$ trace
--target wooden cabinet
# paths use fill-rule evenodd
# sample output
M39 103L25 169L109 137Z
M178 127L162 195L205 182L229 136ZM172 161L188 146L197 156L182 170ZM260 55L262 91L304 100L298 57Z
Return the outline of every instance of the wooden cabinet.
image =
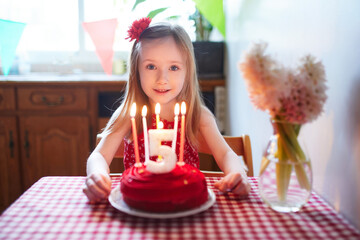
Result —
M77 116L29 116L25 117L20 117L20 130L21 146L24 146L21 152L23 179L23 183L25 190L29 187L36 181L43 176L63 176L65 175L80 176L85 174L86 159L90 151L89 136L89 122L87 117Z
M95 117L95 112L91 110L89 98L89 89L86 85L69 84L58 82L51 83L35 82L0 82L0 192L0 213L24 191L43 176L86 176L86 160L91 151L96 127L91 120Z
M21 175L19 161L19 147L18 134L16 124L16 117L0 117L0 180L0 213L9 205L15 200L19 197L22 192Z

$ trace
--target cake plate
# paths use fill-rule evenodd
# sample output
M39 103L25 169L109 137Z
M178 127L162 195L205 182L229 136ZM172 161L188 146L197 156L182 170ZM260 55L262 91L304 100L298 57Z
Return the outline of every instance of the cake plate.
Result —
M216 197L213 191L208 188L208 200L203 204L196 208L191 209L183 211L167 213L161 213L149 212L136 209L128 206L124 201L119 187L115 187L111 192L108 199L111 205L122 212L126 213L133 216L148 218L164 219L175 218L183 217L193 215L206 210L212 206L216 201Z

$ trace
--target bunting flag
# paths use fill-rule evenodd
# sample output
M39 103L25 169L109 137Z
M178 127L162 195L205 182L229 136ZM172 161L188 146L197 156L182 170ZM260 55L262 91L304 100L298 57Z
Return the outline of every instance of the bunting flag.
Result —
M90 36L94 44L96 49L96 53L100 60L102 66L106 74L110 75L112 74L113 58L114 50L113 52L113 47L115 32L117 25L117 19L107 19L109 20L104 20L92 22L83 22L83 27Z
M225 26L225 16L223 8L223 0L194 0L196 7L199 11L213 26L217 28L224 38L226 37Z
M24 28L26 24L24 23L0 19L0 53L1 63L3 71L3 73L6 77L8 75L15 57L16 51L18 44L23 32Z

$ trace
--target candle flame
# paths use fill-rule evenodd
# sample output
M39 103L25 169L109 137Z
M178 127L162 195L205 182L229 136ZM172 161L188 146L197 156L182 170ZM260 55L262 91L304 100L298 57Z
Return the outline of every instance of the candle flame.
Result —
M133 103L130 111L130 115L131 117L135 117L136 113L136 103Z
M182 102L181 105L181 114L184 115L185 115L186 111L186 106L185 102Z
M175 106L174 113L175 115L179 115L179 107L180 109L179 103L176 103Z
M155 110L155 114L159 115L160 113L160 104L158 103L156 103Z
M147 113L147 107L145 104L142 109L142 117L146 117Z
M163 129L164 125L162 121L159 121L159 126L158 127L159 129Z

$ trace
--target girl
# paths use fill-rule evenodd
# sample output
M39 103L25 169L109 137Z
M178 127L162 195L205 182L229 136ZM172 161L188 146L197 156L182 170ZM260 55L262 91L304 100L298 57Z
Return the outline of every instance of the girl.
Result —
M203 138L210 148L217 163L226 176L214 185L221 191L231 191L235 194L246 196L249 192L250 188L245 171L239 161L237 156L225 142L217 127L215 119L211 112L205 107L201 99L196 71L192 42L184 29L179 26L162 23L149 26L150 19L144 18L134 22L128 32L131 40L135 39L130 58L130 69L129 78L123 102L112 116L102 134L102 139L89 157L87 163L87 176L83 190L91 202L97 202L107 198L111 190L111 181L109 175L109 166L120 144L124 140L125 149L124 164L125 168L129 167L134 164L133 143L128 140L131 136L130 109L132 103L136 102L139 107L147 104L147 108L154 112L156 102L161 104L160 119L166 123L165 127L173 127L171 122L174 118L174 107L177 102L185 101L187 105L185 134L186 138L184 160L188 164L199 167L199 158L195 147L199 138ZM141 114L136 114L137 130L141 129ZM152 114L147 114L147 120L150 124L154 122ZM139 144L143 145L143 138L139 136ZM144 159L142 152L140 152L142 163Z

